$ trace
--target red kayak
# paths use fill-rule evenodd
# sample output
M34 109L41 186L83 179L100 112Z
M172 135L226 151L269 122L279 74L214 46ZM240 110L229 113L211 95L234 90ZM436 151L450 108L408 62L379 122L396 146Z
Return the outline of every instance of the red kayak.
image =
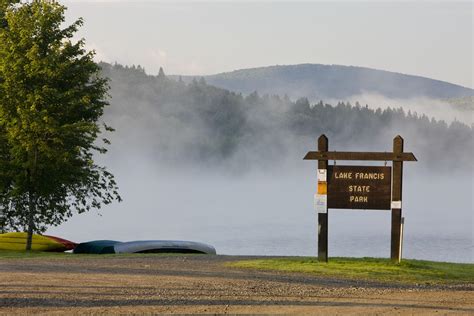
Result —
M77 245L77 244L71 241L63 239L58 237L48 235L44 235L42 236L47 237L54 240L59 243L63 244L67 251L68 250L73 250Z

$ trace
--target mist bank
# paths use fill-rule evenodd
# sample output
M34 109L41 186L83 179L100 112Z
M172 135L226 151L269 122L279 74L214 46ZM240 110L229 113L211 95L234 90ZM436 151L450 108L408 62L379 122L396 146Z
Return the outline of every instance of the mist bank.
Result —
M347 101L353 104L358 103L373 109L401 108L407 113L420 116L425 115L439 121L443 120L448 124L458 121L468 126L473 126L474 102L474 97L470 97L443 99L436 99L424 97L402 98L389 98L379 94L366 93L347 97ZM327 102L336 104L339 101L333 100Z
M380 108L375 105L362 105L358 102L340 102L331 105L324 102L310 103L305 97L292 102L291 98L272 95L260 95L255 92L245 96L207 84L204 79L194 80L189 83L168 78L163 72L157 76L147 76L142 68L117 65L102 64L103 74L111 80L111 106L107 108L104 120L118 130L110 136L112 141L111 154L118 157L123 153L149 156L158 164L180 168L188 166L208 167L219 172L237 173L259 170L293 169L296 161L300 162L307 151L316 149L316 139L323 133L328 136L331 150L382 151L392 151L392 138L398 134L405 138L405 150L414 152L426 172L439 172L443 170L459 170L472 172L473 128L456 120L449 123L431 118L426 115L391 107Z

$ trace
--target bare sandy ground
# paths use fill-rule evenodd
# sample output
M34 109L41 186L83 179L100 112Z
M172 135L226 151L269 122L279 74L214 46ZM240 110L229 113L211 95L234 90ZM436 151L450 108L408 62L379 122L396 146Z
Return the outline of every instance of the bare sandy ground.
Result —
M356 314L361 315L374 314L378 315L387 314L437 315L454 314L474 315L474 286L455 287L405 286L331 279L301 274L241 270L224 266L224 262L246 259L242 257L210 256L187 256L144 255L132 257L46 259L0 259L0 314L115 314L198 313L212 314L216 313L315 314Z

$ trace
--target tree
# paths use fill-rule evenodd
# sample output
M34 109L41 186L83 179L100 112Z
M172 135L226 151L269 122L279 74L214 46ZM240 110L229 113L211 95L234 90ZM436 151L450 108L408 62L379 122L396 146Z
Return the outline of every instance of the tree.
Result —
M73 43L72 36L84 22L80 19L63 29L65 7L55 2L37 1L16 4L12 1L1 1L0 6L1 11L0 42L0 202L3 214L1 221L2 229L26 230L28 234L26 250L31 250L32 233L44 232L49 225L58 225L72 216L74 212L81 213L121 199L114 177L107 169L94 163L94 154L106 152L107 139L96 140L103 131L113 131L110 127L99 122L107 102L108 82L99 76L100 68L93 60L94 52L84 50L84 40Z
M158 78L166 78L166 76L162 67L159 68Z

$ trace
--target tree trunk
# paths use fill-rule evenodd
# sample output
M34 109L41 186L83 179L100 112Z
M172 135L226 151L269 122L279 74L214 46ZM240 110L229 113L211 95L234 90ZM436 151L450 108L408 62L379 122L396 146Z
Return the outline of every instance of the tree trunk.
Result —
M6 225L5 212L3 207L0 211L0 233L2 233L2 234L6 232Z
M36 173L37 161L38 151L36 146L34 146L33 155L33 162L32 171L28 172L29 176L29 189L28 200L29 204L28 215L28 225L27 234L26 251L31 251L32 245L32 239L35 228L34 218L36 213L36 191L34 190L35 186L35 177Z
M28 225L27 234L26 251L31 251L32 245L32 239L34 231L35 226L34 223L34 218L36 211L36 205L35 201L30 193L29 198L29 208Z

